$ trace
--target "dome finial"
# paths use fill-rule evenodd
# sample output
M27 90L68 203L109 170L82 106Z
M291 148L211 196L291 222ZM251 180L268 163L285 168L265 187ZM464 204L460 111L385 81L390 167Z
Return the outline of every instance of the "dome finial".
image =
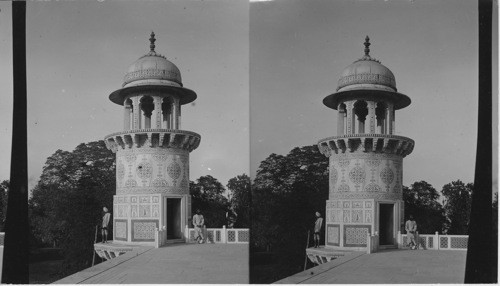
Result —
M150 40L150 52L154 52L153 53L155 52L154 48L155 50L155 43L154 45L155 41L156 41L154 32L152 31L150 36L151 36L149 40Z
M365 56L368 56L369 58L369 53L370 51L369 46L372 44L368 41L370 40L368 36L366 36L364 45L365 45L364 53L365 51Z

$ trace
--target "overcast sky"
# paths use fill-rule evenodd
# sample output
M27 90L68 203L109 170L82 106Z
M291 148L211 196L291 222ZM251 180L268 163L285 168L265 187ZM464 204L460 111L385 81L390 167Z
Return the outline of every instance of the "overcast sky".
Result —
M371 40L371 56L379 60L395 74L398 91L411 97L412 103L408 108L396 111L396 135L406 136L415 140L414 152L404 159L404 185L408 186L416 181L425 180L439 190L447 183L459 179L465 182L473 182L475 160L477 125L478 26L477 3L469 0L453 1L420 0L416 1L333 1L321 0L260 2L251 5L250 21L251 167L253 174L260 162L272 153L286 155L293 147L316 144L320 139L336 135L337 112L323 105L322 101L325 96L335 92L338 80L343 69L364 55L364 39L367 34Z
M58 149L71 151L80 143L104 139L106 135L123 130L123 108L111 102L108 97L111 92L121 87L125 73L130 64L149 51L149 39L152 29L156 35L156 51L177 65L181 72L184 86L195 91L199 98L192 104L184 105L182 112L182 129L196 132L201 135L201 144L190 156L190 175L192 181L203 175L212 175L225 185L230 178L243 173L249 174L248 53L248 1L151 1L147 2L131 1L77 1L27 2L28 129L29 181L30 189L37 182L46 159ZM2 169L2 178L8 177L6 170ZM2 35L6 35L2 21Z

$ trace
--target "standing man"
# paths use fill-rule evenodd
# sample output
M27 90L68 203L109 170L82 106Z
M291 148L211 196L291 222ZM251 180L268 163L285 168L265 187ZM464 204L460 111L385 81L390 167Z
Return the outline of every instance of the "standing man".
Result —
M318 212L316 212L316 219L314 229L314 240L315 244L314 248L319 248L320 238L320 233L322 226L323 218L322 218L320 213Z
M417 225L411 214L405 225L405 229L407 233L407 239L409 240L408 245L411 249L415 249L417 248L417 244L415 240L415 237L417 229Z
M197 243L202 243L204 242L203 231L204 222L204 218L199 209L198 210L197 208L196 213L193 217L192 221L195 229L195 239L199 242Z
M110 218L110 213L109 213L107 208L105 207L103 207L104 214L102 220L102 241L103 243L107 243L107 237L108 233L107 228L109 224Z

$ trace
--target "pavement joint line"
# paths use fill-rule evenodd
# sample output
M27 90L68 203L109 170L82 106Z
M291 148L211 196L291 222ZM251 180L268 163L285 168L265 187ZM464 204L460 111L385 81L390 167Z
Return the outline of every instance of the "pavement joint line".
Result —
M151 250L155 248L151 248L141 253L140 254L136 252L136 255L134 255L120 262L113 265L112 267L108 268L105 269L93 275L82 280L74 284L83 284L84 281L88 280L97 276L103 273L111 270L117 266L126 262L143 254L150 251Z

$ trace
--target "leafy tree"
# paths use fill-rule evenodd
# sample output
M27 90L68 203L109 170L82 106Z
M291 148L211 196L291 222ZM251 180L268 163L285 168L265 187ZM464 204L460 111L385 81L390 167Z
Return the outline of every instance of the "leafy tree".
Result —
M90 266L92 259L95 228L100 222L102 214L102 207L105 206L112 211L113 201L113 195L115 191L115 157L112 152L107 149L103 141L98 141L78 145L73 152L58 150L48 158L39 181L33 190L29 203L29 211L32 236L39 242L62 248L65 258L62 271L62 275L68 275Z
M459 180L457 180L445 185L441 192L445 198L444 203L444 207L448 221L446 229L447 229L447 234L452 234L459 235L468 234L468 226L470 217L471 203L472 192L474 187L472 183L465 184Z
M250 227L250 208L251 200L250 202L251 182L249 176L245 174L242 174L230 179L228 182L227 187L231 194L230 203L232 210L236 213L237 217L235 227L240 228L246 228Z
M5 180L0 183L0 232L4 232L5 221L6 217L7 208L8 196L8 191L10 186L9 181L10 180Z
M423 181L413 183L410 188L403 186L403 197L404 203L405 221L408 219L410 214L413 215L418 225L418 231L422 234L432 234L437 231L443 233L446 221L446 218L443 206L438 202L440 195L431 185L424 181Z
M229 201L223 194L225 190L224 186L215 178L209 175L205 176L202 176L196 180L196 183L191 181L190 184L190 193L192 197L192 207L193 213L196 209L200 209L205 219L205 225L208 227L219 228L226 224L226 213L229 209Z
M305 255L304 249L307 241L307 234L313 227L316 210L325 215L325 202L328 198L328 158L321 154L316 145L311 146L296 147L285 156L272 154L261 163L252 187L252 229L251 251L255 253L265 251L274 253L276 265L271 269L252 271L251 283L269 283L288 276L300 271L303 266Z

